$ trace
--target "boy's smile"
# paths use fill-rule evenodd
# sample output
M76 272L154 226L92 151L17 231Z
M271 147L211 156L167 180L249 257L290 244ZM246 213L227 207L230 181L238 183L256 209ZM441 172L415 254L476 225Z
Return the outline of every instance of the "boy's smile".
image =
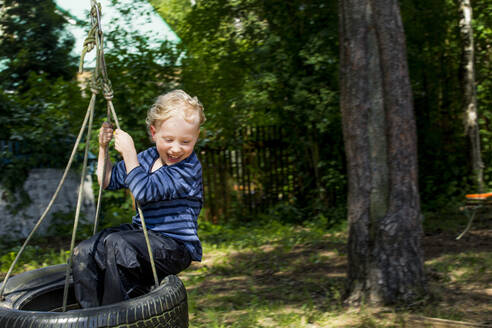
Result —
M162 163L162 165L172 165L178 163L190 156L193 151L195 145L199 134L199 129L196 123L190 123L180 116L173 116L163 122L157 127L151 125L150 129L153 141L154 141Z

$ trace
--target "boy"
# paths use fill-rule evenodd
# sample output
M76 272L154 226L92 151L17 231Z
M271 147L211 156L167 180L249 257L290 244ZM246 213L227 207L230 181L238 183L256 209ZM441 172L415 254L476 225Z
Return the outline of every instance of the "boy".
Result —
M110 190L129 188L143 212L159 280L170 274L176 274L189 266L192 260L201 262L202 250L197 234L197 219L203 202L201 165L193 151L196 142L198 138L200 126L205 120L202 106L196 97L192 98L182 90L175 90L159 97L148 113L146 122L155 146L137 154L132 138L128 133L118 129L114 131L106 122L102 125L99 135L99 151L97 173L99 184ZM132 224L127 224L102 230L91 238L80 243L74 250L72 267L76 299L83 308L99 306L126 300L140 290L148 290L153 283L153 276L140 218L138 212L133 218ZM115 148L124 158L114 166L108 160L106 169L107 175L103 177L104 154L114 134Z

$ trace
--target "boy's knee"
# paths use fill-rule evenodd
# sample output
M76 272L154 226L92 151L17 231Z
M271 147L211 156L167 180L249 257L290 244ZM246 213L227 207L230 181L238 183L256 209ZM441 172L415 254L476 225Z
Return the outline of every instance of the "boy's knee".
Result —
M78 276L87 269L92 261L91 258L91 252L92 248L91 244L87 241L83 241L78 245L74 248L73 252L72 263L72 271L74 276Z
M91 254L93 246L88 240L84 240L75 247L73 253L73 257L76 258L85 258L89 256Z

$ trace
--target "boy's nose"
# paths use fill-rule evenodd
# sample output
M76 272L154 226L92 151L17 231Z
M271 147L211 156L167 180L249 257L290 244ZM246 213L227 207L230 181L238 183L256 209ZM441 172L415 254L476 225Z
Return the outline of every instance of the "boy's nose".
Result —
M175 144L172 144L170 150L170 151L172 154L177 153L178 153L180 149L179 145Z

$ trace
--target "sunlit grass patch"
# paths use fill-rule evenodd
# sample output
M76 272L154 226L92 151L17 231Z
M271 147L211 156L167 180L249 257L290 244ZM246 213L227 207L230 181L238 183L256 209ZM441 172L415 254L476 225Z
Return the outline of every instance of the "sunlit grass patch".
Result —
M262 303L256 304L249 304L247 308L239 309L224 307L212 307L190 317L190 327L225 327L240 328L275 327L293 327L297 328L308 327L312 328L321 326L317 324L323 317L323 313L312 309L312 306L308 305L297 307L286 306L281 303L272 303L270 304Z
M331 230L320 220L301 226L282 224L273 220L242 225L206 226L204 235L204 263L195 265L181 274L189 292L191 327L293 327L297 328L340 327L408 327L409 316L414 313L426 316L456 320L471 320L468 306L460 310L461 297L466 296L469 301L477 298L475 294L464 294L455 290L477 284L477 289L483 289L490 266L490 253L473 250L456 254L454 237L430 238L427 245L433 247L430 258L426 263L427 270L440 277L437 282L430 278L430 294L434 295L434 301L424 301L422 306L380 314L377 309L360 309L354 311L343 306L343 298L346 275L346 225ZM469 305L478 311L487 311L479 300ZM198 270L202 270L202 279L188 279L187 275L194 276ZM456 297L450 297L450 293L456 293Z
M189 301L191 327L323 327L317 324L329 311L340 311L342 307L342 296L344 285L345 258L339 254L344 253L346 232L328 232L323 222L317 221L303 227L285 224L272 220L262 224L239 226L205 226L203 237L204 251L204 261L200 264L195 264L180 275L187 286Z
M445 281L458 282L474 281L475 282L483 282L487 280L492 280L492 253L488 252L465 252L455 254L446 254L428 261L425 263L429 268L439 273Z
M479 250L475 249L466 250L466 244L463 245L465 249L461 252L455 252L451 249L425 262L429 278L429 290L434 300L429 304L420 309L420 313L426 316L430 317L461 321L476 321L480 322L484 316L490 317L490 296L487 292L487 286L492 285L492 254L486 246Z
M201 238L208 244L216 245L221 247L225 246L234 247L235 249L252 248L273 244L281 245L286 248L292 247L298 244L304 243L315 244L325 240L327 237L330 241L337 242L343 240L346 236L346 225L345 221L331 230L339 232L327 234L329 223L328 219L321 217L302 226L290 224L286 224L278 220L268 220L256 222L249 222L231 225L216 225L206 221L201 221L199 230Z
M460 244L456 242L454 233L431 234L423 238L424 252L427 257L425 265L429 282L429 299L417 306L395 310L364 308L355 309L345 307L343 301L346 280L347 258L346 250L347 232L345 224L331 230L323 219L314 220L302 225L287 224L271 219L254 223L214 225L202 222L200 236L203 243L204 255L202 263L195 262L179 275L187 288L190 323L191 328L234 328L291 327L295 328L382 327L412 327L409 317L415 315L453 320L480 322L489 313L488 302L492 293L490 289L492 261L487 242L488 233L483 231L471 231ZM17 268L16 273L47 265L65 263L68 255L63 242L51 247L46 243L28 247ZM3 250L1 256L2 273L6 271L19 246L11 246Z

